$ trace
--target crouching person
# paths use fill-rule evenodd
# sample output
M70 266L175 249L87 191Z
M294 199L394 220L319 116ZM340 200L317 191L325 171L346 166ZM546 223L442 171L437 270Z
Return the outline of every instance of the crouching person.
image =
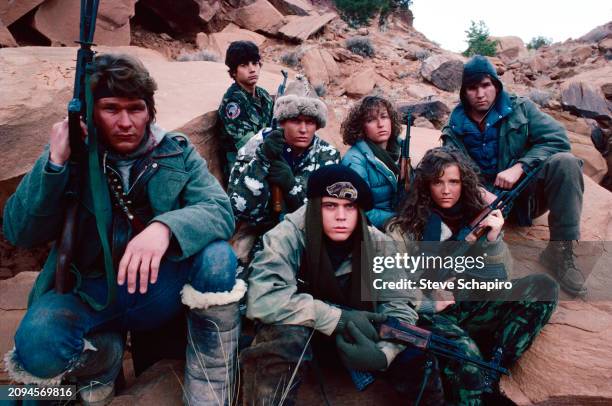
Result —
M512 258L503 238L504 219L500 210L493 210L479 225L485 229L485 241L474 242L476 238L472 233L465 239L472 244L466 254L454 254L474 258L481 257L483 265L460 271L457 267L442 279L454 278L458 281L510 281L511 288L487 291L474 288L454 289L454 301L435 301L438 291L427 291L418 309L420 325L443 337L451 339L459 346L464 355L489 360L497 356L502 367L511 368L531 345L550 318L556 306L558 294L558 284L546 274L531 274L518 279L512 279ZM435 242L449 241L445 244L424 243L421 247L430 247L431 255L449 254L448 250L460 230L471 222L486 206L478 177L466 157L459 150L447 147L439 147L428 151L417 166L410 194L402 206L398 216L389 221L388 232L393 238L406 244L408 251L419 241ZM439 358L447 404L462 405L500 404L499 374L486 372L469 363ZM424 279L437 279L439 270L433 273L426 271L421 274ZM455 245L450 254L457 252Z
M53 289L58 248L55 244L30 294L28 309L15 334L15 347L4 357L9 374L16 382L45 385L67 382L76 383L85 404L106 404L112 399L115 380L121 368L126 331L150 330L160 326L184 311L183 303L188 306L188 343L185 376L185 401L192 404L225 404L233 374L234 357L239 331L238 302L245 293L245 283L235 280L236 260L227 240L233 232L234 222L229 199L189 140L181 134L165 132L154 124L156 83L140 61L129 55L96 55L87 92L93 101L92 121L88 129L83 125L84 136L88 133L90 169L81 171L83 187L79 196L76 239L71 270L76 277L72 288L64 295ZM76 169L69 160L68 120L53 125L48 146L7 202L4 213L3 233L8 240L22 248L59 240L67 204L66 194L70 176Z
M253 345L241 352L241 364L244 369L244 404L294 404L304 365L312 362L313 354L310 344L315 344L314 358L323 359L319 350L334 356L337 351L347 371L375 372L385 370L391 371L395 360L402 359L403 346L378 339L376 324L392 316L412 324L416 322L416 313L412 307L414 301L409 292L404 290L402 299L376 302L364 300L363 293L367 294L373 255L386 255L388 238L374 227L369 227L364 212L373 207L372 194L364 180L350 168L339 165L328 165L314 172L309 178L307 190L308 203L294 213L288 214L281 223L264 235L262 250L256 254L252 262L247 299L247 317L256 322L256 334ZM404 376L410 376L409 370L417 368L403 368Z

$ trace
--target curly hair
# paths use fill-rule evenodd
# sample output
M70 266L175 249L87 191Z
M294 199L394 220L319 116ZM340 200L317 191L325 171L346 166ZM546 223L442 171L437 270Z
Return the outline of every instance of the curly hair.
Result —
M480 190L481 185L476 171L459 150L447 147L439 147L428 150L416 168L414 174L414 180L409 194L398 211L398 215L390 220L390 227L399 226L402 232L417 240L421 240L425 225L431 213L431 209L434 204L430 190L430 184L443 175L445 168L455 164L459 169L461 180L461 192L460 201L463 205L465 216L471 219L477 215L486 205Z
M107 92L112 95L118 97L134 98L143 99L147 107L149 114L149 123L154 122L156 113L154 94L157 89L156 83L140 60L132 56L125 54L98 54L94 59L94 71L91 76L90 80L92 92L95 98L97 92Z
M344 144L352 146L360 140L364 139L364 125L367 119L376 114L382 106L388 111L392 126L391 131L391 139L396 139L401 131L401 122L399 114L390 101L384 98L376 96L366 96L353 106L346 117L341 126L341 131Z

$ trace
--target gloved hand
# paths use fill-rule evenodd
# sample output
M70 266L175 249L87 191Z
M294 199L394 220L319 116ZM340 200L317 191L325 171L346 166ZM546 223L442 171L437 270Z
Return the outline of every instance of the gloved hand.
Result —
M348 341L340 334L336 335L336 343L340 358L345 366L350 369L361 371L376 371L381 370L387 367L387 359L384 353L377 347L375 342L364 335L354 323L349 321L347 325L348 332L354 341L354 344Z
M285 195L292 189L295 184L295 179L292 171L289 165L282 159L278 159L271 161L270 166L268 173L267 179L270 184L274 184L279 186Z
M278 160L281 156L282 151L285 141L283 129L282 128L271 131L265 138L263 142L260 147L262 156L269 161Z
M342 310L341 316L334 332L338 335L344 334L350 321L357 329L369 339L375 342L379 340L378 334L376 329L372 323L383 323L387 318L387 316L383 314L371 312L355 310Z

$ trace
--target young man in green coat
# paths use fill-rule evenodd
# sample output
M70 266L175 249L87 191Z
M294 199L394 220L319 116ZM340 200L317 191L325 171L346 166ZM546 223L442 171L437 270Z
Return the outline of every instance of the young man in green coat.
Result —
M376 326L391 316L413 325L418 317L414 309L418 293L417 289L381 289L383 282L400 281L409 276L403 269L387 268L381 273L373 273L373 257L394 257L398 251L390 238L368 223L365 213L373 207L372 193L363 179L353 170L345 166L333 164L318 169L308 179L308 204L288 215L281 223L264 235L263 246L252 261L247 299L247 317L256 322L256 335L253 344L241 353L241 363L244 369L243 394L246 404L295 404L297 389L303 377L304 367L312 363L314 347L315 357L332 368L337 355L358 388L362 391L376 375L389 379L397 390L403 392L421 378L422 366L403 345L379 339ZM430 379L429 397L442 393L439 379Z
M227 165L225 169L227 179L235 161L237 151L241 148L256 134L262 129L269 125L272 117L273 105L272 99L266 90L257 85L261 68L261 59L258 47L251 41L235 41L230 44L227 50L225 62L229 69L229 73L234 82L228 89L224 95L218 110L218 118L221 124L221 129L226 150Z
M30 295L29 307L15 335L15 348L4 357L9 374L17 382L46 385L68 382L76 384L85 403L108 402L113 395L113 383L121 367L125 332L155 329L184 311L183 303L188 306L188 343L185 376L185 401L199 404L219 404L225 402L233 377L233 362L239 331L238 302L246 291L244 283L235 279L236 259L227 241L235 228L229 200L220 185L207 169L206 163L184 135L166 132L154 125L156 84L140 61L129 55L96 55L90 80L93 109L93 125L98 137L87 137L91 147L100 139L95 159L99 160L101 173L94 170L81 172L83 187L79 196L76 241L71 268L76 280L72 290L62 295L53 289L58 248L54 245ZM68 123L66 119L53 125L48 146L7 202L4 213L3 232L7 239L17 246L28 247L59 240L67 202L67 186L71 172L77 170L69 160ZM103 240L99 229L106 230L108 237ZM83 134L89 132L83 123Z
M493 65L484 56L475 56L465 64L460 93L461 102L452 112L449 121L442 131L442 138L444 145L457 147L478 166L488 188L512 189L526 171L532 170L542 165L536 179L515 205L510 217L523 226L531 225L531 220L550 210L548 220L551 241L539 259L555 274L562 288L572 295L586 295L585 278L574 264L572 241L580 239L580 224L584 187L580 160L570 153L570 144L565 130L562 125L540 110L529 99L506 93Z

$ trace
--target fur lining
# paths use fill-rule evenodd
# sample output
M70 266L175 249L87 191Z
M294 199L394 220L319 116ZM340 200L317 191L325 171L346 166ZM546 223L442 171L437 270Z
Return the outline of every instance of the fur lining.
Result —
M191 309L206 309L211 306L215 306L224 305L237 302L243 297L247 289L247 284L242 280L237 278L236 283L231 291L221 292L211 292L203 293L198 291L188 284L185 285L181 291L182 303L186 305Z
M315 98L299 96L291 94L280 97L276 101L274 109L274 117L280 122L303 115L314 118L317 123L317 129L325 127L327 119L327 106L320 100Z
M4 357L5 370L13 381L25 384L36 384L42 386L49 386L60 385L62 378L69 371L64 371L59 375L49 378L40 378L33 375L26 371L18 361L15 347L13 349L7 352Z

